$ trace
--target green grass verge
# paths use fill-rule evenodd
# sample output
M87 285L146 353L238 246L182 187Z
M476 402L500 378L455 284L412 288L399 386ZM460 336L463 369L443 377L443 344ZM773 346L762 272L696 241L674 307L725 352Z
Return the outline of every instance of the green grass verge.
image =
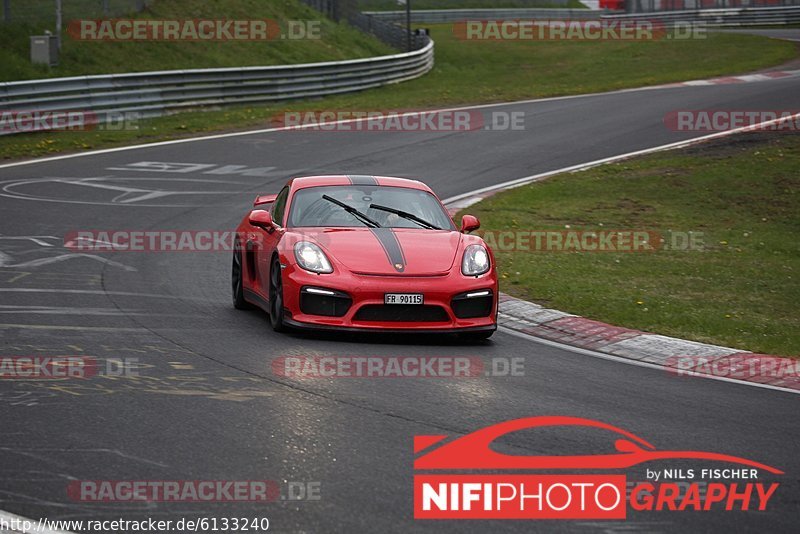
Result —
M703 251L661 250L649 253L531 252L497 252L502 291L557 309L620 326L769 354L800 357L800 200L800 134L750 133L686 149L651 155L572 174L563 175L493 196L466 210L480 217L483 230L578 229L650 229L667 236L669 231L702 231Z
M325 20L320 27L321 39L277 40L262 42L231 41L225 42L140 42L76 41L64 33L59 66L52 68L40 65L32 65L29 60L29 35L41 33L44 28L39 24L23 23L4 24L0 33L0 81L5 81L91 74L180 69L287 64L337 60L397 53L376 39L350 27ZM322 14L295 0L159 0L152 3L144 12L132 15L138 19L214 19L225 18L234 20L263 18L277 20L284 28L287 20L320 20ZM73 8L74 15L67 14L64 18L65 24L78 16L79 9ZM47 7L39 7L42 12L52 12L53 0L48 0ZM81 18L100 17L97 13L90 12ZM42 0L26 0L38 4ZM100 3L94 0L95 9Z
M782 63L794 57L796 49L792 43L748 35L712 34L707 40L639 42L464 42L454 38L450 25L431 26L436 45L436 65L433 71L419 79L365 92L309 101L192 112L142 121L138 130L106 132L54 132L0 137L0 156L4 159L17 159L57 153L163 140L217 131L270 126L270 118L284 110L334 109L373 110L429 108L451 105L492 102L603 91L749 71Z

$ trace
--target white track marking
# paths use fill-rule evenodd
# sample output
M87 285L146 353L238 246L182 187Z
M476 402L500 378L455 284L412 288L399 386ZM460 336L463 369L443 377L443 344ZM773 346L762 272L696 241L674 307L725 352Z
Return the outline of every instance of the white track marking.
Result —
M143 177L128 177L100 176L87 178L67 178L59 177L26 179L20 180L7 180L0 183L3 184L1 196L15 199L74 204L125 206L130 205L141 207L191 207L187 204L133 204L143 200L182 195L228 195L241 193L243 191L210 191L206 190L188 191L173 191L158 189L146 189L112 185L107 182L122 182L129 181L152 182L156 181L171 182L186 182L206 184L212 183L230 185L228 184L249 185L242 182L185 178ZM15 192L14 188L37 184L53 183L97 188L121 192L109 201L90 201L40 197L24 193ZM135 194L134 198L124 198Z
M98 327L84 326L62 325L48 325L26 324L12 324L0 323L0 329L42 330L57 330L80 331L105 332L139 332L148 333L151 331L144 327L137 328L117 327Z
M194 142L229 138L314 127L320 125L345 124L367 120L360 118L304 125L299 127L294 126L286 127L269 128L227 133L126 146L40 158L4 164L0 165L0 169L47 162L134 150ZM616 90L612 91L522 100L516 101L437 109L424 110L407 113L410 116L432 113L439 113L491 108L553 101L566 100L653 90L668 90L681 87L692 82L676 82L666 84ZM770 78L764 81L777 81L787 78ZM791 71L791 76L800 75L800 71ZM715 85L709 82L709 86Z
M502 326L498 326L498 330L503 332L532 342L557 348L563 350L575 353L615 362L658 370L662 373L667 373L669 368L659 365L612 355L579 347L568 345L538 337ZM733 379L719 376L701 374L691 375L691 378L699 378L722 381L739 385L749 386L778 391L786 393L800 394L800 390L796 390L758 383Z
M784 121L789 119L782 118L762 122L757 124L710 134L690 139L617 155L529 176L516 179L453 196L442 201L445 206L467 200L472 201L472 197L478 197L485 193L522 186L558 174L575 172L585 170L597 166L657 152L681 148L715 139L750 131L755 131ZM800 112L789 117L793 120L800 118ZM462 207L461 204L452 207Z
M165 299L192 300L203 302L207 301L207 299L192 297L131 292L115 291L93 290L63 289L33 288L0 288L0 292L44 293L45 294L58 293L99 295L104 296L108 295L153 298Z
M0 268L17 268L38 267L70 260L78 258L88 258L115 267L117 267L130 272L137 271L137 269L99 256L81 253L79 254L69 253L56 256L48 257L15 264L10 264L6 263L8 257L4 258L0 256Z
M54 236L0 236L0 240L27 240L32 242L43 247L52 247L56 245L47 242L43 239L51 239L60 242L61 238Z
M31 314L46 315L115 316L129 317L130 316L162 316L191 317L186 314L169 314L155 313L145 310L124 310L116 308L100 308L92 307L88 308L55 306L32 306L0 305L0 314Z

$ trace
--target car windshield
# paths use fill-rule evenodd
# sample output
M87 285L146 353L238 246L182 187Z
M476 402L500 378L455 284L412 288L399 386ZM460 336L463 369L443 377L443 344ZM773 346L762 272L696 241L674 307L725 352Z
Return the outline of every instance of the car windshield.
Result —
M440 203L433 195L425 191L408 188L370 185L366 186L347 185L343 186L311 187L298 190L292 200L287 227L366 227L365 222L355 214L348 211L340 205L325 198L326 196L357 210L382 227L423 229L432 227L448 230L455 230L453 223ZM387 211L383 207L399 211L400 214Z

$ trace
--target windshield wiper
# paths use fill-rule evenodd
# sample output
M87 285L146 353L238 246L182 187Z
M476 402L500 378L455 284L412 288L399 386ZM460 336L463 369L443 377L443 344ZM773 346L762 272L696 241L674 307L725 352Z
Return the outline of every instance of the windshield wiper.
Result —
M379 224L357 209L327 195L322 195L322 198L335 204L339 206L362 222L368 227L377 228L381 226Z
M427 229L442 230L439 227L413 214L393 208L375 204L371 204L370 207L371 208L392 213L406 219L414 222Z

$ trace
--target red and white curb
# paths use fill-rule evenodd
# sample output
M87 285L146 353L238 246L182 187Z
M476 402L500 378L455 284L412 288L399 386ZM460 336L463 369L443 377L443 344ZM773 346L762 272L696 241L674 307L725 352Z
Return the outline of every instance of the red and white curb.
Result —
M677 375L727 377L734 381L741 381L763 384L800 393L800 376L797 372L800 360L787 371L775 365L767 372L748 376L748 370L754 366L765 367L759 364L764 357L778 362L779 358L736 349L674 338L611 325L547 308L501 293L498 325L519 332L559 343L667 368Z
M774 356L752 353L747 351L664 336L616 326L548 308L501 293L499 301L498 326L552 342L639 363L649 367L661 367L674 372L749 384L800 394L800 365L793 365L789 373L755 373L748 375L739 371L760 359L787 360ZM552 175L581 171L597 166L651 153L680 148L746 131L755 128L751 126L711 134L688 140L602 159L517 179L442 200L451 215L497 193L546 179ZM754 127L764 127L777 122L773 120L760 123ZM720 366L724 369L724 377L716 374Z
M656 87L660 88L671 87L702 86L710 86L745 83L768 81L781 78L785 78L800 75L800 70L791 70L787 71L772 71L753 74L734 76L730 76L701 80L695 80L683 82L664 84Z

